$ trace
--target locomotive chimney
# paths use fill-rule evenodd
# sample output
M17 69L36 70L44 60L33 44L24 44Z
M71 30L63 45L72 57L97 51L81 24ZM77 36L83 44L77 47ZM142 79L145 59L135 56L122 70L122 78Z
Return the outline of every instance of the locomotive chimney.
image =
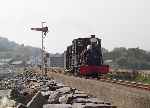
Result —
M95 38L95 35L91 35L91 38Z

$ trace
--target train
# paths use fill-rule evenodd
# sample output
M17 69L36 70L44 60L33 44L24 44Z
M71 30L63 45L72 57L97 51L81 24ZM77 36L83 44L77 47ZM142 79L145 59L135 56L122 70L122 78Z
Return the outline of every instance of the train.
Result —
M71 73L77 76L87 76L96 77L101 76L105 74L109 73L109 65L104 64L103 56L102 54L101 39L95 37L95 35L91 35L90 37L84 38L78 38L73 40L71 45L67 47L67 49L65 53L65 65L66 71Z

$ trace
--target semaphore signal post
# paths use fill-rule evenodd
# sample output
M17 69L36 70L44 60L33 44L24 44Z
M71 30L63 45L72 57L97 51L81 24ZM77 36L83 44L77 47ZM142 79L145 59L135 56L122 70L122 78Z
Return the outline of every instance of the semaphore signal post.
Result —
M31 30L40 31L41 31L42 35L41 33L42 41L41 47L42 49L41 55L42 57L41 56L42 60L40 61L42 61L41 65L42 73L45 73L43 74L47 75L47 71L46 67L47 65L46 61L47 61L45 57L46 57L45 49L44 44L44 40L48 32L48 27L43 25L47 22L41 22L41 26L43 27L39 28L31 28Z

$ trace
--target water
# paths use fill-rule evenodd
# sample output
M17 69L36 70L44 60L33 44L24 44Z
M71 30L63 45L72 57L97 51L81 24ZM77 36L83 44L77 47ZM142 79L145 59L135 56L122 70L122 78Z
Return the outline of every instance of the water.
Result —
M9 99L10 94L11 90L9 89L7 90L0 90L0 108L16 108L15 105L16 107L16 102L13 100Z
M14 100L10 100L7 96L5 96L1 98L0 101L0 108L16 108L16 102Z
M11 90L10 89L6 89L4 90L0 90L0 108L16 108L16 102L13 100L12 100L9 98ZM2 80L6 79L4 78L9 79L9 76L10 78L13 77L14 73L11 71L9 70L11 69L1 69L0 67L0 78L1 80L4 79Z

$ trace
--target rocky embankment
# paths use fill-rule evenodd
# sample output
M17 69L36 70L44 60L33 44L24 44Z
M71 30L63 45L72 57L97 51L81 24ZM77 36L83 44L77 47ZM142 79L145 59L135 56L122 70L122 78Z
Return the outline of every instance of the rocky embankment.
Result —
M3 80L1 81L7 83L1 86L3 87L0 89L4 89L4 87L6 91L9 87L10 91L8 96L3 96L1 100L1 106L3 103L3 107L0 108L2 108L48 108L116 108L116 107L111 105L110 103L96 98L82 91L75 89L77 88L72 88L61 83L59 83L52 79L54 78L49 78L46 76L40 75L28 70L28 71L22 73L12 78L11 78ZM9 105L8 103L9 101Z

